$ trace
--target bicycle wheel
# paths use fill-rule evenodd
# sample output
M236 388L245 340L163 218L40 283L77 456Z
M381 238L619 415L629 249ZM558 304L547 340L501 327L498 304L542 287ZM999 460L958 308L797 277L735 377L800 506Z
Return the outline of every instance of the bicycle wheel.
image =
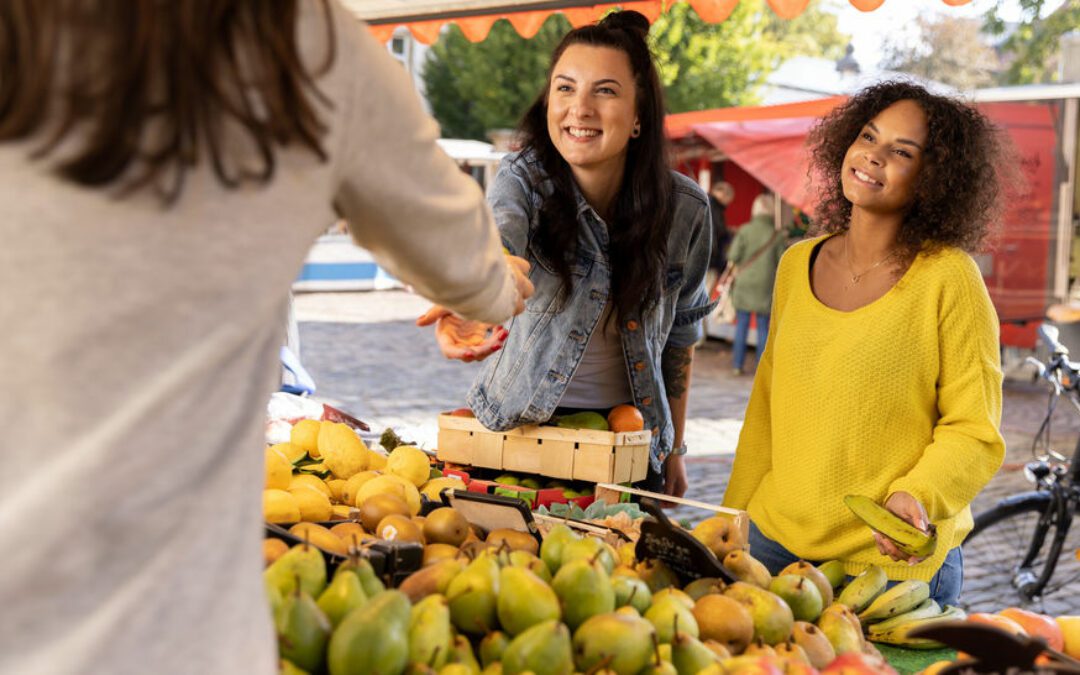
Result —
M1030 492L1008 497L975 518L975 527L963 544L965 563L965 585L962 600L970 610L995 611L1009 605L1034 605L1041 610L1045 608L1047 601L1075 603L1077 599L1067 599L1055 593L1080 579L1080 568L1073 553L1080 544L1077 540L1079 528L1069 528L1068 536L1058 555L1054 555L1053 542L1061 524L1056 514L1043 518L1053 502L1048 492ZM1056 566L1051 570L1047 563L1053 557Z

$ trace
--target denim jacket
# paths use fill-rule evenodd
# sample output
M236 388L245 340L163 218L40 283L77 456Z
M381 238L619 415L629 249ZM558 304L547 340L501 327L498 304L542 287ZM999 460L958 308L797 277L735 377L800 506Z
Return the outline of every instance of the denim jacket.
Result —
M577 253L570 269L574 284L570 297L559 299L560 279L535 242L541 204L551 186L539 164L528 155L519 152L504 158L488 196L505 248L531 262L530 278L536 289L524 312L505 326L510 333L502 349L486 359L467 398L478 420L491 430L505 430L525 424L549 421L577 368L609 297L611 280L607 226L577 190L579 232ZM711 309L704 281L711 251L711 224L707 198L703 190L690 179L673 171L674 216L668 242L666 278L662 301L646 315L621 316L619 329L635 403L652 432L651 465L658 474L673 445L674 431L661 368L661 354L666 347L685 348L694 345L701 336L701 321Z

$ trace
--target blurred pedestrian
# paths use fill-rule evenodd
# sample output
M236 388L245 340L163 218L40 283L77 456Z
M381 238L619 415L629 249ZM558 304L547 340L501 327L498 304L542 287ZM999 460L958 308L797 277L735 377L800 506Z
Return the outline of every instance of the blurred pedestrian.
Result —
M771 193L762 193L756 197L752 204L751 219L736 231L728 256L734 277L732 289L732 302L736 312L736 324L733 347L733 371L735 375L742 375L744 371L750 323L753 316L756 329L756 354L759 361L768 337L773 287L778 264L786 243L786 232L776 229L774 222L775 201Z
M500 323L522 308L530 287L521 263L508 262L479 187L437 148L438 126L424 113L407 75L363 25L334 1L188 0L181 2L15 0L0 3L0 282L0 369L6 385L0 393L4 469L0 474L0 538L6 543L0 586L0 673L277 673L277 649L262 577L265 406L278 381L289 291L311 244L341 213L358 243L418 292L470 318Z
M708 288L712 289L719 277L727 267L727 253L731 243L732 235L726 223L726 209L734 200L735 192L730 183L722 180L713 181L709 194L710 210L713 228L713 235L712 250L706 284Z

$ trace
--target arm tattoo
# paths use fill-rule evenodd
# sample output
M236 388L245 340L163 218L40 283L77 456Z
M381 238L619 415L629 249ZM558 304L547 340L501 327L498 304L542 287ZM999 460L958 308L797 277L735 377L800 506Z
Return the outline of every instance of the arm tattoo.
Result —
M668 348L663 351L661 358L661 364L662 374L668 396L672 398L682 398L688 390L690 366L693 356L694 347L686 348Z

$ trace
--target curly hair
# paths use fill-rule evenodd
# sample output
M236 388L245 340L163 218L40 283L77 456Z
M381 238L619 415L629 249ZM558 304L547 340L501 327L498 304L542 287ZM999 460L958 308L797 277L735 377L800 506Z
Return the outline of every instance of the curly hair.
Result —
M973 107L961 101L932 93L915 83L901 80L883 82L864 89L834 110L812 129L808 139L811 155L811 176L818 184L815 229L824 232L844 232L850 225L852 205L844 195L841 180L843 161L848 150L866 124L882 111L898 101L913 100L926 113L928 132L923 164L918 176L913 199L900 227L897 244L901 250L912 257L921 251L934 251L950 245L972 253L980 250L997 222L1003 206L1003 186L1013 182L1007 179L1013 171L1008 145L992 122Z

